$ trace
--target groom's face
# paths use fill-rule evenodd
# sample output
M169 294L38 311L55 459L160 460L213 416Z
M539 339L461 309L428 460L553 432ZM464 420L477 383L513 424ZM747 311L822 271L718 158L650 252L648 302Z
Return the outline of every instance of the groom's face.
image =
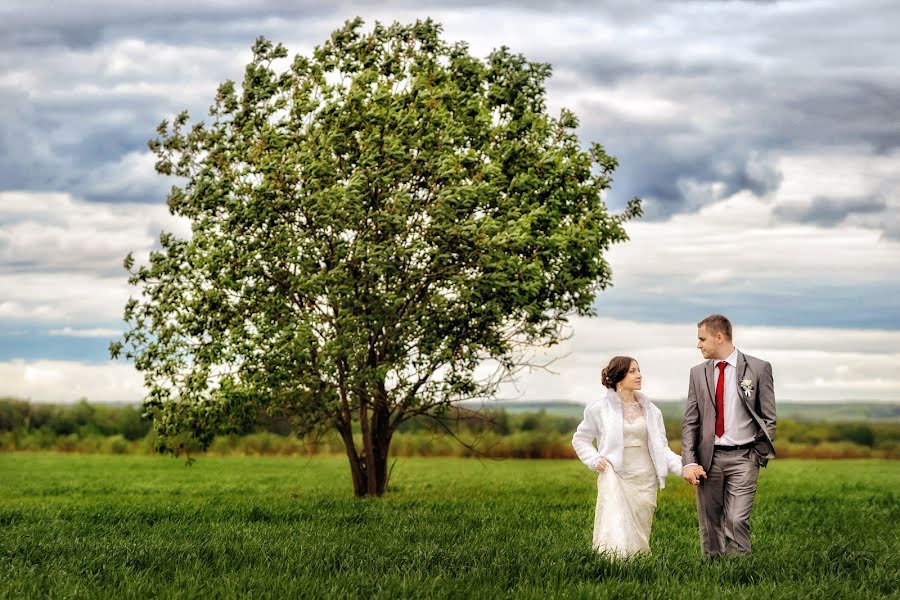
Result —
M721 346L724 342L724 337L721 333L714 335L709 332L704 324L698 328L698 342L697 347L701 352L705 359L716 358L718 357Z

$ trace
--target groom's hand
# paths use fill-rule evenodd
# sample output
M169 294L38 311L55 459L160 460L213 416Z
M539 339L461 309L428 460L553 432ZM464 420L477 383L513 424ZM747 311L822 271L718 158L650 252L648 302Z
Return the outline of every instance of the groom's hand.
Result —
M686 482L692 485L698 485L700 481L700 478L706 478L707 476L704 469L698 465L691 465L683 468L682 475Z

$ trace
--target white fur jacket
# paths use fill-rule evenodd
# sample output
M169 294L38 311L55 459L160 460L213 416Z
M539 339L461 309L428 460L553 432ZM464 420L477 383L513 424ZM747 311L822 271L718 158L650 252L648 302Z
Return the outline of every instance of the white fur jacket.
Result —
M590 469L595 471L600 458L605 458L615 471L620 473L629 467L624 464L623 417L621 400L615 391L609 390L606 398L592 403L585 408L583 421L579 425L573 437L572 444L580 460ZM648 433L648 443L650 455L655 468L660 488L664 488L668 471L679 475L683 474L681 457L670 450L666 436L661 412L643 393L635 392L635 396L642 406ZM599 446L595 447L593 442L596 438L599 442Z

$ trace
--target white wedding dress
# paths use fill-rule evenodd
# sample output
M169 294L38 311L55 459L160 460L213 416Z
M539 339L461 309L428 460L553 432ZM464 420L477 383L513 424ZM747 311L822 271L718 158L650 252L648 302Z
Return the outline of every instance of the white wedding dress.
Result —
M601 552L607 552L620 557L626 557L639 552L649 552L649 539L657 498L658 480L648 447L647 430L643 415L639 413L630 421L626 416L623 423L624 455L624 472L616 473L608 462L605 469L598 477L598 491L593 536L593 548Z

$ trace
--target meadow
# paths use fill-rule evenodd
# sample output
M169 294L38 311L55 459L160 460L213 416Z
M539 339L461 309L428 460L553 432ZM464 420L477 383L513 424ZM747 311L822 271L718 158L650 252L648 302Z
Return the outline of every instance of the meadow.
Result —
M590 550L590 538L596 489L594 476L574 460L488 460L449 458L399 458L394 465L388 493L383 499L352 498L345 460L339 457L199 457L193 465L167 456L0 453L0 598L198 598L202 597L305 598L730 598L870 598L900 596L900 462L873 460L820 461L787 459L773 461L761 474L753 519L754 555L706 563L700 558L692 489L673 476L660 494L649 555L622 562L610 561Z

